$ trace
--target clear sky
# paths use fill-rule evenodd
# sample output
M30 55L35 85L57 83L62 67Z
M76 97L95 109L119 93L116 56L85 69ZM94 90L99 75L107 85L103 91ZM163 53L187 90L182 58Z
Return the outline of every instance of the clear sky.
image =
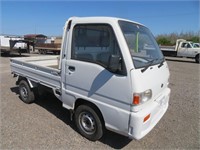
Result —
M191 1L122 1L118 0L106 1L108 0L100 1L64 1L66 0L58 1L54 0L44 1L46 0L40 1L39 0L33 1L10 1L0 0L0 23L1 27L0 30L0 34L5 34L20 35L40 33L50 36L55 35L62 35L63 27L67 19L72 16L110 16L123 18L128 19L139 22L145 25L150 28L154 35L170 33L174 32L178 33L183 32L196 32L200 31L200 4L198 0L194 1L190 0Z

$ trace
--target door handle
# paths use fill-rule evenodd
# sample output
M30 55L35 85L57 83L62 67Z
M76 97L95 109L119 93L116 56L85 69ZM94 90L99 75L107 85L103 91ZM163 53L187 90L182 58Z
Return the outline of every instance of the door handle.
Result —
M69 71L74 72L75 71L75 67L74 66L70 66L68 67Z

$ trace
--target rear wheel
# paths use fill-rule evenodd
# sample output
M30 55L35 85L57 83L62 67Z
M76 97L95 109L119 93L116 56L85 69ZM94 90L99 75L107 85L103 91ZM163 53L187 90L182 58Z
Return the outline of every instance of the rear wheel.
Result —
M42 50L38 49L40 50L38 50L39 54L42 54Z
M43 50L43 54L46 55L47 54L47 50Z
M103 136L103 127L102 122L97 113L90 107L86 105L79 105L75 112L75 121L77 128L81 135L82 135L88 139L92 141L95 141L99 139Z
M22 80L19 82L19 91L20 97L22 101L28 104L33 102L35 99L35 95L33 89L30 88L27 82L28 81Z

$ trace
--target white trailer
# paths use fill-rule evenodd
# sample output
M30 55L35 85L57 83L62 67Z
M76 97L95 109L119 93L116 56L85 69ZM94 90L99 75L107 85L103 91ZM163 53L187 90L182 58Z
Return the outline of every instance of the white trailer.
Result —
M170 89L168 88L169 80L169 71L167 63L149 29L138 23L128 20L118 18L104 17L88 17L82 18L72 17L66 23L64 28L62 44L60 57L60 61L57 60L57 56L51 56L16 58L11 58L11 71L17 79L17 85L19 85L19 92L21 100L27 103L33 103L41 86L52 89L54 95L63 103L63 107L71 111L71 119L74 119L75 123L80 134L90 140L94 141L100 139L106 130L110 130L130 138L140 139L150 132L167 111L169 103Z
M10 49L10 38L5 36L0 35L0 42L1 50L4 49Z
M8 36L0 35L0 49L2 53L4 53L17 52L21 54L22 53L28 52L27 51L27 45L25 41L24 43L24 39L20 37L10 36Z

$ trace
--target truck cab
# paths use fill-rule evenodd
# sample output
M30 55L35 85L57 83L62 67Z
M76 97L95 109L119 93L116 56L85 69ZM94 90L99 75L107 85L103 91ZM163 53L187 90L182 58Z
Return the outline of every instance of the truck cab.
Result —
M154 38L148 28L138 23L112 18L100 17L98 18L73 18L69 26L69 21L66 26L68 27L64 34L64 39L67 39L68 44L62 46L63 53L60 61L62 66L66 73L62 79L63 86L62 91L62 99L65 105L70 109L74 108L73 102L74 102L78 99L83 99L88 100L97 106L103 116L106 128L130 137L133 138L140 139L151 130L167 109L170 91L168 87L169 73L167 64ZM149 115L148 121L143 120Z

